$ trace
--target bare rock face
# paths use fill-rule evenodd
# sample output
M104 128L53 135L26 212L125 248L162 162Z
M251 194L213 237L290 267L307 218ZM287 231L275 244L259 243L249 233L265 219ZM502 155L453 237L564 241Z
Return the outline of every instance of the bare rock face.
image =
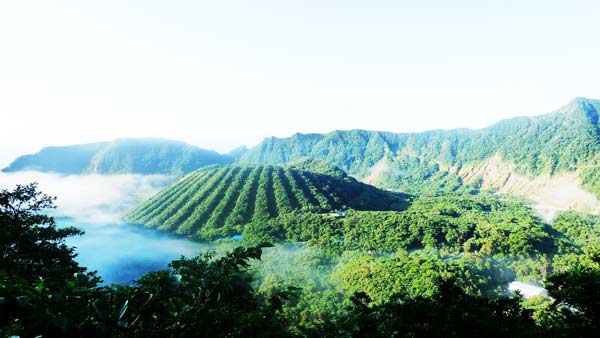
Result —
M502 194L509 194L526 197L532 202L533 207L544 220L551 221L559 211L572 210L596 214L600 214L600 200L593 194L581 188L581 180L578 172L565 172L553 175L545 174L536 176L519 174L515 171L515 165L502 159L500 155L496 155L480 164L462 167L458 172L465 182L472 182L480 179L482 189L492 189Z

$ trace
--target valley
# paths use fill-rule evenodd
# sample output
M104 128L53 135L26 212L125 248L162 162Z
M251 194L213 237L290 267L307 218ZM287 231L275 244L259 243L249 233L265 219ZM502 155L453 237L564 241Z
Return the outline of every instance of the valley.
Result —
M340 1L32 1L0 1L0 66L0 338L600 338L600 86L599 1Z
M65 245L74 247L71 272L80 279L67 283L91 283L93 305L126 294L142 314L156 293L169 299L155 305L194 301L175 311L198 307L194 290L202 290L208 311L224 297L234 307L252 305L248 313L273 312L290 336L313 337L328 329L352 332L352 322L359 322L374 313L383 317L390 307L406 316L421 305L445 319L453 305L468 313L467 303L479 302L481 322L500 320L510 327L515 315L527 332L539 332L559 313L553 302L562 290L555 285L575 270L593 275L598 271L597 246L600 239L600 205L595 167L600 154L600 142L596 124L600 100L577 99L552 114L508 120L480 130L457 130L402 134L358 130L336 131L325 134L298 134L285 139L268 138L253 148L241 148L230 154L220 154L173 141L154 139L122 139L94 144L44 148L37 154L20 156L0 174L5 216L17 225L23 217L36 221L37 213L20 215L19 207L36 202L20 202L15 209L12 201L41 198L36 189L59 197L53 210L51 198L42 203L57 222L41 217L40 222L61 233L77 234L74 225L86 234L66 237ZM242 306L235 299L240 293L249 298ZM523 299L515 292L519 287L528 294ZM179 291L194 294L181 298ZM39 186L26 184L37 180Z

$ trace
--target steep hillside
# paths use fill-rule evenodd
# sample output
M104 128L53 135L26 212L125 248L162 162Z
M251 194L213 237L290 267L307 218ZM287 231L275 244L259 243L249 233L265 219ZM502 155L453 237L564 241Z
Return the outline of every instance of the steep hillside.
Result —
M148 174L168 174L181 175L207 165L231 163L233 159L213 151L205 150L182 142L159 139L118 139L111 142L104 142L85 145L78 145L58 147L48 147L35 154L22 156L18 158L2 171L9 172L28 170L66 174L82 174L89 173L108 174L125 173Z
M1 170L4 172L12 172L28 170L47 172L53 172L65 174L79 174L86 171L94 155L104 147L108 145L108 142L101 142L99 143L86 144L57 147L46 147L37 153L33 154L20 156L7 167Z
M536 176L545 174L574 173L580 178L582 187L600 197L600 174L598 167L600 160L600 144L598 120L600 101L582 98L578 98L553 113L535 117L523 117L502 121L487 128L476 130L458 129L399 134L364 130L336 131L325 134L296 134L289 138L269 138L247 152L241 157L240 162L274 164L288 163L306 157L328 161L338 166L353 176L381 187L416 193L435 193L453 191L465 184L463 166L474 167L496 156L504 163L511 165L517 174ZM476 182L471 176L469 182Z
M315 212L327 212L339 209L350 208L360 210L401 210L406 206L402 195L383 191L344 175L339 177L301 170L290 167L229 165L229 166L205 168L191 173L131 211L125 216L127 221L182 234L210 238L232 234L241 231L243 225L256 221L264 221L294 210L303 210Z
M587 213L600 214L600 200L592 193L584 190L581 186L581 179L576 172L563 172L552 175L548 173L537 175L516 173L514 164L503 162L498 155L474 165L465 165L458 172L465 182L477 182L483 190L491 189L503 194L508 194L528 197L538 215L550 223L560 211L571 210L576 210Z

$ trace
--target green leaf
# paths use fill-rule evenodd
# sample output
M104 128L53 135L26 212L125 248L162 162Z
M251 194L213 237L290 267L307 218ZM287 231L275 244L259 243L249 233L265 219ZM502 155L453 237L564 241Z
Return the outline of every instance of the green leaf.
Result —
M35 289L39 295L40 294L43 290L44 286L44 282L42 277L39 277L39 281L35 288Z
M128 308L128 300L126 300L122 306L119 313L118 320L121 321L126 312Z
M148 296L146 300L141 306L141 308L145 307L146 306L150 303L154 296L152 293L148 293L147 296Z

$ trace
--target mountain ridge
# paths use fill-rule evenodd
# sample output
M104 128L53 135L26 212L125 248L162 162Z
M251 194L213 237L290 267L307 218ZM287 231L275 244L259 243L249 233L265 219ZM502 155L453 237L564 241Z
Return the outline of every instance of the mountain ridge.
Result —
M417 133L396 133L361 130L335 131L323 134L295 134L291 137L278 139L268 138L244 154L239 161L244 163L284 164L302 157L309 157L330 162L359 179L374 178L371 172L379 167L386 167L377 178L376 186L418 194L428 190L441 191L463 185L462 178L456 174L462 166L478 163L498 155L506 162L515 164L515 172L528 175L553 174L578 171L584 188L598 195L600 191L599 173L592 169L600 163L598 156L600 152L598 121L599 100L576 98L552 113L529 117L519 117L502 120L490 126L479 129L469 129L435 130ZM418 185L428 186L427 190ZM438 187L430 189L432 184Z
M64 174L162 174L181 175L207 165L232 163L233 159L226 155L222 155L214 151L202 149L180 141L176 141L159 138L121 138L111 141L77 145L45 147L35 154L24 155L19 157L1 171L8 172L31 170Z
M225 155L177 142L157 139L141 139L177 143L177 152L160 151L161 147L140 148L121 146L119 151L110 151L111 145L128 140L63 147L49 147L34 155L24 155L3 170L8 171L31 167L31 159L37 157L46 170L63 167L63 173L161 173L181 175L206 165L232 163L266 165L288 165L308 158L329 163L361 181L386 189L416 194L432 195L453 192L467 186L467 190L477 188L478 183L487 189L507 190L501 178L513 173L520 176L518 182L530 182L546 174L550 180L556 177L569 177L570 189L582 188L600 198L600 131L599 120L600 100L578 97L551 113L535 116L524 116L501 120L490 126L479 129L460 128L447 130L441 129L415 133L396 133L387 131L351 130L336 130L326 133L296 133L289 137L268 137L252 148L240 147ZM499 176L489 175L481 168L490 168L495 165ZM518 190L526 196L533 195L535 191ZM580 202L574 201L563 207L567 208Z

